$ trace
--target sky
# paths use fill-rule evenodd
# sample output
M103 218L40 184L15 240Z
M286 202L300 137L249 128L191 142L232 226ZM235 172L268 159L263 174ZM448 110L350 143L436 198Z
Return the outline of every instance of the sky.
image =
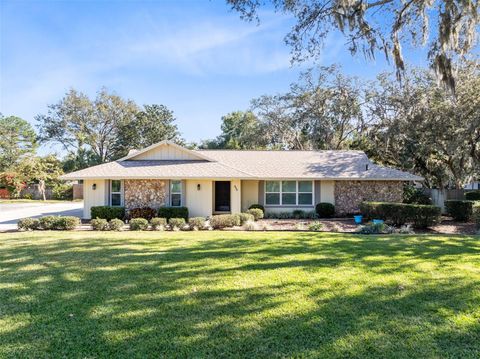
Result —
M293 23L292 18L266 10L262 11L260 25L244 21L223 0L171 1L106 1L71 0L67 1L31 0L0 0L0 111L4 116L15 115L35 124L34 115L47 113L47 104L57 103L71 87L93 97L103 87L139 104L163 104L174 111L179 129L188 142L216 137L220 131L221 117L229 112L248 109L251 100L264 94L273 94L287 91L290 85L311 63L290 65L290 51L283 40ZM344 39L338 33L327 38L323 53L317 64L323 65L340 64L346 73L371 78L383 70L393 70L380 56L376 61L365 60L361 54L353 58L346 48ZM56 147L43 146L41 153L53 151Z

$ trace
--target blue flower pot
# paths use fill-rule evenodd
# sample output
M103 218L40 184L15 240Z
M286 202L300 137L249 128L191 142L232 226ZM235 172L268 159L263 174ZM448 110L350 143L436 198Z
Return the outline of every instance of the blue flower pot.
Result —
M383 224L384 222L384 220L377 219L373 219L372 222L374 224Z
M354 218L355 224L361 224L363 219L363 215L355 215Z

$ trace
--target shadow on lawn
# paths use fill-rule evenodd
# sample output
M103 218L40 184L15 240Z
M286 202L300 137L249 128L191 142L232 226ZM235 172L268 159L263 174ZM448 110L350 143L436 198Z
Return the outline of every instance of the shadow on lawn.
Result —
M230 233L208 240L177 243L176 239L86 239L20 243L12 248L0 250L0 323L0 356L25 356L82 357L260 357L308 356L321 357L479 357L480 324L478 320L479 280L453 267L450 274L445 269L468 257L472 266L479 266L480 243L476 237L457 237L442 241L432 238L336 236L323 240L311 234L298 234L282 240L277 238L256 239ZM343 280L330 277L336 271L353 270L359 273ZM312 275L296 279L296 274L275 271L305 270ZM477 321L461 317L477 310ZM379 275L388 275L384 281L368 283ZM258 277L273 272L271 281ZM426 263L432 266L426 273L421 266Z

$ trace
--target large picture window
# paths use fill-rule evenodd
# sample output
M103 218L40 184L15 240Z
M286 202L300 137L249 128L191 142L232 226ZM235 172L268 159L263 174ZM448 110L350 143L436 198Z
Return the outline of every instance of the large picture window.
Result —
M313 205L313 181L265 181L265 204L273 206L285 206L308 205Z
M179 180L173 180L175 181L171 181L170 196L170 205L173 207L180 207L182 204L182 182Z
M110 205L113 206L122 206L123 202L122 180L111 180L110 183Z

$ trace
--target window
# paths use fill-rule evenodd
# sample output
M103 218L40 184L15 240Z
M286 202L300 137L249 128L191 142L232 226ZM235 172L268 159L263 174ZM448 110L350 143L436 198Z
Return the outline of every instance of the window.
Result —
M182 204L182 182L178 180L174 181L171 181L170 198L170 205L173 207L180 207Z
M111 180L110 183L110 205L113 206L122 206L123 201L122 194L122 181L120 180Z
M268 205L294 206L299 205L313 205L313 181L265 181L265 204Z

